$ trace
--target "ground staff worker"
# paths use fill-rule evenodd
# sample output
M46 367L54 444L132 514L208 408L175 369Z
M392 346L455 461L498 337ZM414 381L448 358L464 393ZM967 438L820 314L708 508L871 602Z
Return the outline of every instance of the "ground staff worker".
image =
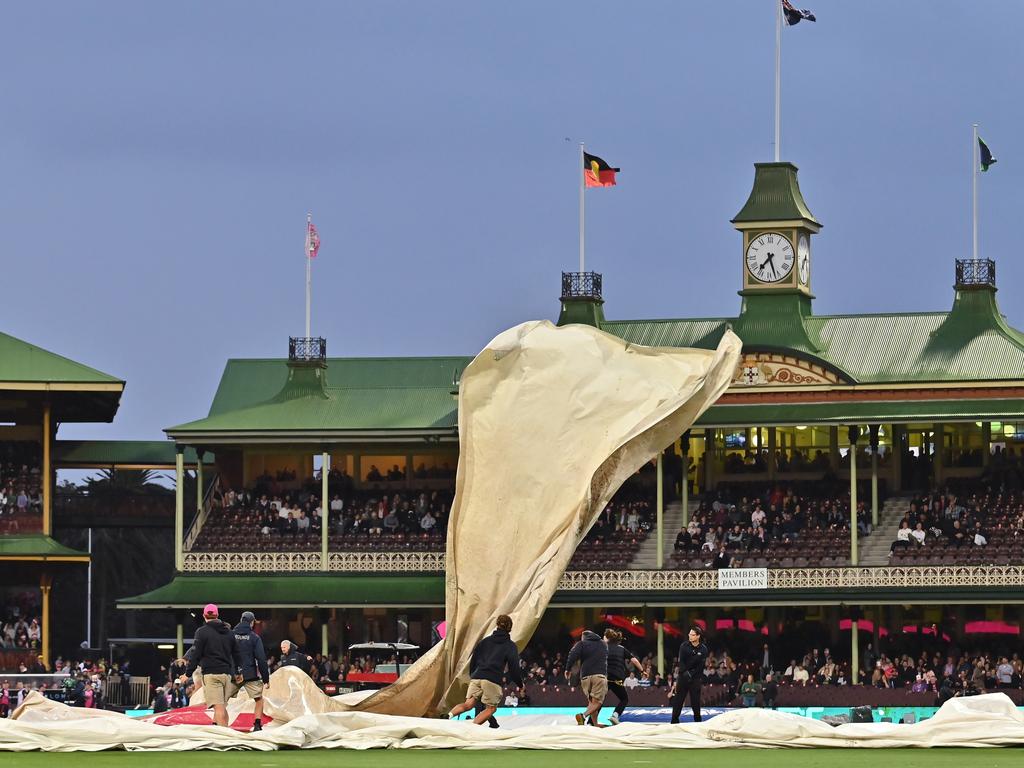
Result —
M624 683L627 673L627 665L635 666L638 672L643 672L643 666L630 651L622 645L623 633L608 627L603 634L608 647L608 689L620 700L609 720L615 726L628 705L629 698Z
M198 666L202 668L206 703L214 707L214 721L216 725L227 726L227 710L226 705L233 680L241 684L242 678L240 672L241 660L236 639L230 627L219 619L217 606L209 603L203 610L205 624L196 631L193 644L193 659L188 662L187 674L191 674Z
M670 693L670 701L672 706L671 723L679 723L680 713L687 696L689 696L694 722L701 722L700 706L701 702L701 687L703 682L704 670L709 653L703 641L703 630L695 624L689 631L687 641L682 643L679 652L679 675Z
M269 671L265 649L260 636L252 630L255 619L253 611L246 611L241 616L241 621L233 630L241 660L242 687L255 703L253 728L253 732L262 730L263 696L263 687L269 683Z

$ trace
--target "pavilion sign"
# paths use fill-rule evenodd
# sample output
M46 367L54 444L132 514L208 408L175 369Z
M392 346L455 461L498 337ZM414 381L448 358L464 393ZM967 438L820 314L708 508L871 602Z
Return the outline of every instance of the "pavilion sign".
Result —
M718 590L731 590L768 589L768 568L730 568L718 570Z

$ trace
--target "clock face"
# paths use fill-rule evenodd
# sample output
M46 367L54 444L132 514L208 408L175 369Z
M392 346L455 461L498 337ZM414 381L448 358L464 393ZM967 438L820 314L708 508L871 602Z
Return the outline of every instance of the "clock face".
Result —
M793 270L795 259L793 246L785 236L774 232L767 232L759 235L750 242L747 249L745 262L747 269L752 276L761 282L772 283L785 279Z
M806 235L800 235L797 250L797 259L799 278L800 282L805 285L809 284L809 278L810 264L809 259L810 255L809 242Z

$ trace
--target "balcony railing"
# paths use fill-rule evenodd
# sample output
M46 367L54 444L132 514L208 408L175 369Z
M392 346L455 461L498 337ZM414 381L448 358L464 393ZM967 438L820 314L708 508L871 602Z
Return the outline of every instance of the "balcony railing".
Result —
M314 362L325 363L327 355L327 348L326 339L322 337L289 337L289 362Z
M998 566L952 566L772 568L767 570L767 591L782 589L841 589L1024 586L1024 565ZM577 571L563 573L558 589L570 591L667 591L686 592L717 591L719 587L719 572L715 570L651 570ZM273 573L320 572L320 552L300 553L185 553L184 571L188 573ZM445 570L445 554L441 552L330 552L328 556L328 572L381 573L439 573Z
M562 272L562 299L576 299L583 298L600 300L602 296L602 274L594 272Z
M956 287L986 285L995 287L996 279L995 262L990 259L957 259L955 264L956 274Z

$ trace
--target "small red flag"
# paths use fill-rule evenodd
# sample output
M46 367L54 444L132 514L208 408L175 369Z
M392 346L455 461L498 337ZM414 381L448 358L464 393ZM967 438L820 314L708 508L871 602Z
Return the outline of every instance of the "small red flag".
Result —
M309 258L315 258L318 253L320 245L320 239L316 228L310 220L307 225L306 250Z

